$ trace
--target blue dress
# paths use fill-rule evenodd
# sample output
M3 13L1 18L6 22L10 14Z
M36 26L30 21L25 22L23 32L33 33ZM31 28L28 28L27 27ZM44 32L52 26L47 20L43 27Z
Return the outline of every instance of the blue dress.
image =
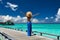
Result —
M30 36L31 36L32 29L32 25L31 21L28 21L27 24L27 35Z

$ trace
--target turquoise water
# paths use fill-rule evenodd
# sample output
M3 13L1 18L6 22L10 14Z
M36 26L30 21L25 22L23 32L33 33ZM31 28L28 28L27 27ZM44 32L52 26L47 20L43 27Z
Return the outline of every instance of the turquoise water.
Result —
M32 31L45 32L51 34L60 35L60 24L32 24ZM13 29L20 29L27 30L27 24L17 24L13 25L0 25L0 27L8 28Z

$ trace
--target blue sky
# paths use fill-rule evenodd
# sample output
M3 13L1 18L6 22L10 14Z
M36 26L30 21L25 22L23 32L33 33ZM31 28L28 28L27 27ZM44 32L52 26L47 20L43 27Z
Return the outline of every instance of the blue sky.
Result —
M24 14L28 11L30 11L34 14L32 15L36 14L40 14L34 17L34 18L39 20L43 20L48 19L48 22L50 22L50 18L52 18L52 22L54 18L55 20L57 18L56 14L57 15L59 14L57 14L60 7L60 0L0 0L0 15L9 15L15 17L19 15L19 16L24 17L25 15ZM9 5L12 4L14 6ZM58 18L58 19L59 19L60 18ZM60 17L60 16L59 16L59 17Z

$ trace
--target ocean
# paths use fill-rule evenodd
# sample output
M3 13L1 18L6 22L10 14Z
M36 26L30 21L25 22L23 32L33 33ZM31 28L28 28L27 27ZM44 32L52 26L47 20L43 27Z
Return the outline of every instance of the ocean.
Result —
M60 35L60 24L32 24L32 31L35 31L47 33L56 35ZM16 24L14 25L0 25L0 27L12 29L15 29L17 30L20 29L18 30L22 29L24 31L28 30L27 29L27 24ZM43 33L43 36L47 36L53 38L57 38L54 36L44 35ZM39 33L36 34L39 35Z

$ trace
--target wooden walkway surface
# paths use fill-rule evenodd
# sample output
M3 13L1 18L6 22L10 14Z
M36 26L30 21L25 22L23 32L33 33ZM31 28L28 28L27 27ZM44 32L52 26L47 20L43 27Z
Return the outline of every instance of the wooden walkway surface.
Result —
M36 35L30 36L31 37L27 36L27 33L25 32L15 30L4 28L0 28L0 32L4 32L5 33L15 40L55 40L50 38L49 38Z

